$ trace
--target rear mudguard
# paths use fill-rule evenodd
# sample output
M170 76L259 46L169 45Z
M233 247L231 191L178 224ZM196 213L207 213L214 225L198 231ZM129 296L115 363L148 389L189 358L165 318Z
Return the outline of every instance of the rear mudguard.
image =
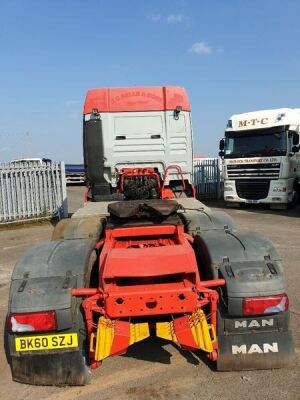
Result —
M243 315L242 310L242 303L244 297L266 296L280 294L285 292L285 285L282 266L280 257L273 245L269 240L256 233L235 231L219 230L214 231L207 231L195 236L193 245L196 255L199 268L200 276L210 279L224 278L226 284L222 290L222 298L228 311L228 315L238 317Z
M73 313L72 324L70 328L59 332L59 334L72 333L77 333L78 337L79 345L74 351L66 350L35 351L30 353L19 353L15 351L14 341L16 336L5 332L5 347L8 361L11 368L13 380L23 383L38 385L54 385L58 386L71 385L84 385L90 382L91 372L86 361L86 338L85 325L82 313L80 309L80 305L74 301L73 307Z
M52 238L51 240L55 241L59 240L82 239L87 239L98 241L103 231L105 223L105 220L100 218L99 216L86 216L88 217L80 218L77 217L75 218L64 219L60 220L53 231Z
M289 329L289 320L287 312L281 312L277 314L243 317L243 298L250 297L275 295L285 293L285 286L281 259L273 245L269 240L256 233L244 232L233 230L224 229L203 231L194 237L194 247L201 277L206 279L223 278L226 283L224 287L220 288L219 313L217 332L219 352L217 363L217 369L223 371L280 368L290 364L294 356L294 347L291 333Z
M191 235L195 236L203 232L221 230L227 230L231 231L234 230L234 224L232 218L227 214L221 211L212 211L206 207L202 209L185 209L179 214L184 222L186 232Z
M77 333L79 342L77 348L68 350L53 350L17 352L15 348L15 335L5 330L5 347L7 358L11 368L13 379L20 382L43 385L82 385L88 382L90 374L86 361L86 328L80 305L80 300L71 297L71 289L75 287L86 287L89 283L91 269L96 257L93 250L94 246L94 239L73 239L75 240L55 241L32 246L17 263L13 272L9 298L8 313L22 313L55 310L57 318L57 332L49 332L52 334ZM31 332L28 336L34 336ZM19 335L27 335L23 333Z

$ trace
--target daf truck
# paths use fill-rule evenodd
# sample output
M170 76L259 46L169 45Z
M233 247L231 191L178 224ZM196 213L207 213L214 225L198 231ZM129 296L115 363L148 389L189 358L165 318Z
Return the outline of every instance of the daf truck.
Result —
M220 142L220 155L223 160L224 192L224 200L229 204L237 204L258 203L269 204L271 208L284 209L297 203L299 199L300 166L299 141L300 117L300 109L280 108L232 115L227 124L224 138Z

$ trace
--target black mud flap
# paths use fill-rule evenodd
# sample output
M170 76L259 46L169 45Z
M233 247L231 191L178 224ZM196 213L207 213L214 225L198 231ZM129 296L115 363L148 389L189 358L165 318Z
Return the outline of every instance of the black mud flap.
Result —
M291 331L271 331L267 332L240 334L218 335L219 355L217 362L217 371L230 371L283 368L290 365L293 361L295 356L292 336Z
M12 334L5 331L4 342L7 360L10 365L13 380L23 383L35 385L46 385L57 386L76 385L80 386L88 384L91 378L91 372L86 359L86 331L82 315L77 308L75 315L74 325L67 330L52 333L58 335L72 333L76 333L78 340L78 347L71 349L62 349L24 352L16 351L15 346L15 341L16 337L25 336L35 336L32 334Z
M89 383L91 374L88 366L87 345L87 337L85 319L81 305L81 299L72 297L71 292L72 287L83 287L89 284L91 270L96 260L95 252L93 252L94 238L88 239L74 239L55 241L36 245L31 247L18 262L13 272L8 305L8 314L29 313L44 311L55 311L57 327L56 331L42 332L22 332L14 333L6 328L4 334L4 343L7 360L10 365L13 380L24 383L38 385L84 385ZM59 336L67 334L76 334L78 342L74 348L72 342L64 348L58 345ZM16 346L16 339L22 339L26 340L26 336L31 344L26 349ZM50 346L47 337L52 335L58 336L54 342L56 347ZM47 341L44 350L40 350L43 338ZM75 231L70 229L71 235ZM40 336L39 340L33 337Z
M28 354L25 356L12 356L10 360L13 380L27 384L40 385L54 385L58 386L73 385L84 385L89 383L91 373L84 361L84 360L78 350L77 352L66 352L46 355Z

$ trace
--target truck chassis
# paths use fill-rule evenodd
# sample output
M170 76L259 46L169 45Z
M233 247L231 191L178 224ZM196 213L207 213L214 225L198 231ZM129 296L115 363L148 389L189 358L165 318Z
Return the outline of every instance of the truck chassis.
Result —
M230 217L221 212L212 212L195 198L180 198L175 200L142 200L105 203L90 203L68 220L60 222L55 229L52 242L33 246L16 265L12 279L5 337L6 351L14 380L27 383L53 385L84 385L90 380L90 369L99 367L105 358L125 353L129 346L152 335L174 342L183 349L205 352L210 361L221 371L253 369L279 368L289 364L293 358L294 350L289 324L288 300L284 288L280 258L270 242L256 234L236 232Z

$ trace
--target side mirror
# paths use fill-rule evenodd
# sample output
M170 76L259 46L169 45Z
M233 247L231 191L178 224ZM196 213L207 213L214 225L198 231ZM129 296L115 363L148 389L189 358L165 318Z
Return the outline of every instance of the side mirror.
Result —
M292 148L292 152L294 153L298 153L300 150L299 145L294 145Z
M174 119L177 120L179 119L179 115L182 110L182 106L176 106L176 107L173 112Z
M219 156L223 158L225 154L224 150L220 150L222 151L219 151Z
M221 139L219 143L219 149L220 151L224 151L225 147L225 140L223 139Z

